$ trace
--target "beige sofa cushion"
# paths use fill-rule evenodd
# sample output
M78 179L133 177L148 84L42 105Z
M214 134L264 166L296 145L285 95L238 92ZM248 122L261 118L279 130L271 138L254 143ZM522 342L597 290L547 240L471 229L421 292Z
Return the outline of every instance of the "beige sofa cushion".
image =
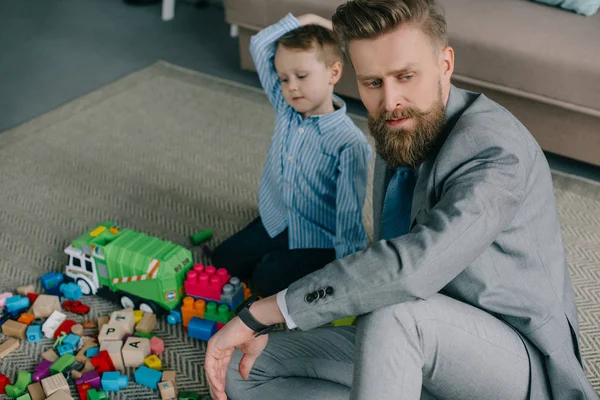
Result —
M600 116L600 14L592 17L585 17L525 0L439 0L446 10L450 43L456 51L455 73L457 80L471 80L476 83L490 83L491 87L588 114ZM225 0L228 22L252 28L260 28L275 22L288 12L298 15L308 12L330 17L342 0Z

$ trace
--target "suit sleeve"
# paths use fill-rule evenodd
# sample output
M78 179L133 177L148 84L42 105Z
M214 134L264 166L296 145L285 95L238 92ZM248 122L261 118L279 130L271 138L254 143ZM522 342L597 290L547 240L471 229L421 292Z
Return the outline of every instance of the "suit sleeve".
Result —
M395 239L376 242L366 250L332 262L322 269L301 279L290 286L286 295L286 299L290 316L301 329L310 329L343 317L364 314L389 305L420 299L426 299L442 289L468 266L494 241L497 236L515 216L523 199L526 178L518 155L487 141L484 136L479 145L461 146L455 150L463 153L464 157L451 168L453 172L444 180L438 202L430 211L418 218L418 222L409 233ZM315 294L324 289L330 288L330 295L311 301L307 294ZM474 148L470 153L466 153L465 147Z

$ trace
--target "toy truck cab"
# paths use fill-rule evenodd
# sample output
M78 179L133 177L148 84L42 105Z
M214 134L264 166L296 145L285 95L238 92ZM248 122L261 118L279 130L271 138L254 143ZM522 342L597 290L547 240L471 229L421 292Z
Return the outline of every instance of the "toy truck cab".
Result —
M91 295L97 293L99 286L98 275L97 273L95 260L90 256L86 255L81 249L77 249L71 245L65 249L65 253L69 256L68 263L65 270L67 276L72 279L80 288L84 295Z

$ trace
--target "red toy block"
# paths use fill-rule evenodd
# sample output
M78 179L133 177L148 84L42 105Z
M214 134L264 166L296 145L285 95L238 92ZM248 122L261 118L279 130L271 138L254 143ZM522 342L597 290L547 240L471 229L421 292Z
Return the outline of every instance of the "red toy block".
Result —
M75 322L77 321L69 320L65 320L56 330L54 334L54 340L61 336L61 335L63 331L67 335L71 333L71 328L78 323Z
M164 344L163 340L155 336L150 339L149 343L152 354L159 356L164 352Z
M217 328L217 332L218 331L225 326L225 324L218 322L216 324Z
M105 372L109 372L116 371L116 369L113 363L107 350L102 350L97 355L90 358L92 364L100 375Z
M217 270L214 266L204 266L201 264L196 264L187 274L184 284L187 295L191 296L200 297L213 300L220 301L223 286L228 282L231 277L226 269L222 268Z
M5 394L6 392L6 386L10 384L10 382L9 378L5 375L4 374L0 374L0 394Z
M32 305L34 304L36 299L38 298L39 294L31 292L32 293L27 293L26 295L29 299L30 300L30 304Z
M76 386L81 400L87 400L88 397L87 392L89 390L93 387L92 386L90 383L86 382Z

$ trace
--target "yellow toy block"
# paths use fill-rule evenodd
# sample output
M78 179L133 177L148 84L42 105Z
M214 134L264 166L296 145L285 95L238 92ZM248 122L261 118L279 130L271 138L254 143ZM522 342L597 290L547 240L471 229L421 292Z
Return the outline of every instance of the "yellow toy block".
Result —
M162 363L160 359L155 355L150 355L144 359L144 364L151 369L160 370L162 369Z
M134 321L136 325L143 317L143 312L140 310L134 310Z

